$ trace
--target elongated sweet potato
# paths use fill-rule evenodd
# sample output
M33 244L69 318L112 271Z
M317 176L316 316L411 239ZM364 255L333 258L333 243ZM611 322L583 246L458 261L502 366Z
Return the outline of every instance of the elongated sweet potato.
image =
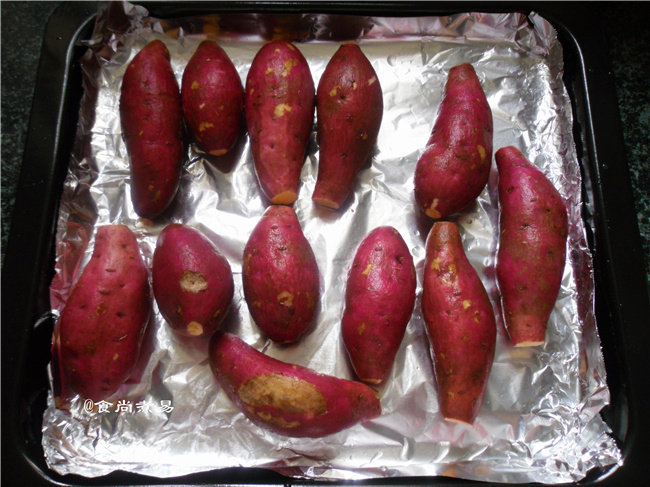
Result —
M292 204L297 198L300 175L304 160L306 147L313 123L315 91L309 65L299 50L288 41L275 40L263 46L254 59L247 76L245 102L246 119L255 168L262 189L272 204Z
M374 390L359 382L341 379L318 373L310 369L271 358L258 351L233 335L226 333L216 333L210 344L210 363L213 374L230 399L255 423L282 435L296 437L320 437L338 432L359 422L373 419L381 414L381 405Z
M97 401L111 396L129 376L138 358L142 340L151 310L151 303L147 270L140 255L136 238L125 225L107 225L98 227L92 256L75 285L66 303L60 318L59 329L59 352L58 363L73 390L85 398Z
M331 58L319 82L317 92L317 128L319 144L319 164L317 181L312 198L315 203L337 210L348 197L353 187L356 176L370 156L378 135L383 115L383 100L381 87L377 75L368 59L356 44L343 44Z
M229 263L212 242L196 229L182 224L170 224L159 234L153 258L152 279L154 295L161 313L171 328L180 334L188 336L209 336L218 328L226 315L232 300L234 289L233 277Z
M451 68L445 87L444 97L426 149L417 163L414 180L416 201L421 208L431 218L438 219L459 211L479 195L488 181L492 157L493 122L490 108L473 67L469 64L462 64Z
M274 341L281 343L295 342L309 327L315 316L320 293L319 286L319 273L314 254L303 233L294 210L290 206L273 205L268 208L254 229L244 249L242 278L245 298L252 317L261 330Z
M186 66L183 75L181 87L183 114L188 128L201 148L213 156L221 156L227 153L234 145L241 133L243 118L244 94L242 84L237 71L227 54L215 41L206 40L201 43Z
M441 411L446 420L472 424L481 406L494 356L496 336L496 325L492 307L482 282L465 255L458 227L453 222L435 222L427 238L422 303L422 310L431 347Z
M178 85L171 67L169 53L162 41L156 40L148 44L136 55L127 68L122 81L120 100L120 119L127 150L130 158L131 188L131 198L136 212L141 216L147 218L155 218L163 212L175 197L179 185L183 152L181 103Z
M499 179L498 189L500 208L499 224L500 228L496 270L506 328L514 346L535 346L545 343L547 322L557 298L565 265L568 224L566 208L561 196L549 180L514 147L510 146L497 150L496 157Z
M414 307L416 283L415 270L412 257L406 244L397 230L392 227L386 226L374 229L361 243L356 253L347 280L345 308L342 320L342 334L344 343L356 374L362 381L374 384L382 383L390 371Z

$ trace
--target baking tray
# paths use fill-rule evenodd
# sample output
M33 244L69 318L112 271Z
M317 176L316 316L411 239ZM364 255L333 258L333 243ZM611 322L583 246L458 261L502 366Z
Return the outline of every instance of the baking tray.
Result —
M267 13L322 13L385 16L435 16L467 11L538 13L554 25L564 51L564 82L570 95L574 117L574 136L583 179L583 210L589 246L593 254L596 291L596 313L612 403L601 412L622 452L623 466L593 470L579 484L614 485L643 482L650 451L646 438L650 431L650 418L644 413L650 409L649 378L644 354L650 335L647 319L650 314L646 276L623 144L611 70L603 46L596 9L580 4L475 3L325 2L267 2L157 3L144 3L153 17L166 18L204 13L262 12ZM46 367L50 360L50 343L53 320L46 316L50 308L48 288L54 272L54 240L58 203L75 134L82 89L79 60L86 49L77 42L90 37L98 4L91 2L62 3L49 20L44 39L25 150L2 277L2 438L3 482L7 485L251 485L338 485L331 482L287 478L266 469L234 468L164 479L119 472L91 479L73 475L60 476L46 467L41 444L41 427L48 386ZM444 477L401 477L352 482L364 485L475 485L480 483Z

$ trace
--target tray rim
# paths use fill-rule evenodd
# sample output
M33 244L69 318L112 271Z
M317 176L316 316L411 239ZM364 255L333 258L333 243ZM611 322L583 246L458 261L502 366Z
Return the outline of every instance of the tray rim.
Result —
M639 373L644 364L641 345L649 334L642 321L650 309L645 275L638 263L643 257L635 215L627 166L622 149L622 131L614 96L614 87L608 56L595 56L602 44L585 26L584 17L595 18L589 9L573 4L569 15L560 7L544 3L533 6L521 2L455 3L443 4L424 2L407 5L398 1L311 2L305 1L245 2L191 2L175 5L158 2L139 2L155 17L161 9L167 16L188 15L194 9L228 13L260 11L264 13L336 13L358 15L373 9L372 16L433 16L450 12L467 11L507 11L536 12L549 21L576 51L581 71L581 88L586 96L585 115L588 126L575 136L582 137L585 150L580 161L593 193L591 203L599 217L594 219L595 234L594 268L598 282L605 284L599 295L608 302L606 312L624 333L616 334L615 371L625 376L620 398L627 413L627 425L622 425L623 437L620 444L624 464L595 479L598 484L607 485L640 478L649 449L639 436L639 431L650 431L650 421L641 412L650 406L650 399L639 392L648 388L648 378ZM63 2L49 19L40 60L26 145L2 279L3 321L3 425L11 430L3 435L3 459L18 463L45 485L97 485L159 483L179 481L183 484L212 482L230 469L171 479L158 479L120 472L93 479L73 475L59 476L28 456L21 448L26 441L15 414L20 396L20 377L26 363L27 338L36 319L31 307L38 307L43 284L34 272L21 300L18 296L23 288L12 282L26 266L15 264L31 254L43 254L46 246L51 251L47 258L42 255L27 266L39 271L51 253L56 223L54 208L58 205L49 197L57 190L56 169L61 149L61 126L72 66L77 61L71 57L79 37L97 16ZM231 473L235 481L250 481L249 472L261 470L252 481L279 485L304 484L302 480L283 477L262 469L249 469L243 474L234 469ZM49 232L27 242L25 232L28 228L26 216L35 216ZM400 477L397 481L448 483L472 485L476 482L440 477ZM36 104L53 88L58 111L43 114ZM64 62L64 72L55 80L62 82L58 93L50 78L45 89L43 79L53 77L48 69L55 61ZM46 205L36 208L24 191L31 189ZM12 322L18 313L21 328L6 334L7 322ZM42 124L53 130L49 139L37 134ZM22 309L7 311L6 302L28 305ZM611 206L612 201L631 210L618 214ZM49 177L35 176L30 170L39 169L39 162ZM601 137L603 120L610 118L607 137ZM614 237L619 232L629 237L625 245ZM375 479L371 483L385 485L395 482L388 479ZM7 372L7 363L16 366L17 377ZM599 105L591 105L592 96L597 96ZM613 365L610 357L610 365L606 364L609 378ZM33 157L37 150L52 157L47 156ZM92 2L80 2L85 6L97 6ZM11 396L13 408L6 403ZM601 130L596 140L595 130Z

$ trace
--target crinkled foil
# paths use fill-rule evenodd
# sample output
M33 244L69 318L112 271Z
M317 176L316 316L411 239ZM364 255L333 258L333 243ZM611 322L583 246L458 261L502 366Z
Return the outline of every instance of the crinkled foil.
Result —
M343 378L354 378L339 333L347 271L357 247L370 229L390 224L400 231L414 257L418 276L418 299L390 377L378 391L384 412L379 418L323 438L287 438L257 427L236 409L216 383L208 366L206 345L172 335L155 306L141 361L133 377L103 407L76 396L67 410L56 409L51 390L43 424L43 445L48 466L60 474L72 473L93 477L119 469L163 478L232 466L264 467L292 476L325 479L356 479L403 476L441 475L494 482L567 482L582 479L591 468L620 465L621 455L599 413L610 399L595 321L593 271L581 213L581 178L573 139L570 101L562 82L563 52L552 25L538 15L465 13L444 17L394 18L316 15L232 14L161 20L148 17L147 10L127 3L100 5L94 32L82 61L84 90L76 141L62 195L56 240L56 275L51 286L52 310L58 316L73 284L91 254L96 226L112 223L126 224L136 233L146 264L150 265L158 234L169 222L183 222L206 232L228 258L235 276L236 294L225 328L271 356ZM292 39L308 61L316 85L328 61L342 41L357 41L379 75L384 97L383 121L372 161L360 173L351 199L338 213L316 207L311 200L318 164L318 147L313 129L295 209L319 264L322 295L316 324L297 345L279 346L263 338L250 316L241 291L241 257L248 237L267 205L256 178L246 134L230 158L210 160L189 144L179 192L170 210L156 223L139 219L132 209L127 155L121 132L118 110L120 83L127 64L147 42L158 38L167 45L179 84L185 66L201 39L215 38L232 59L244 83L252 59L264 42L274 36ZM489 183L474 205L457 217L466 251L486 287L498 317L498 336L494 363L481 412L472 427L444 421L440 414L420 305L425 240L431 223L417 213L413 195L413 171L431 133L449 68L463 62L473 63L486 93L494 117L494 148L515 144L549 177L568 203L570 228L567 262L557 303L550 318L547 342L543 347L519 349L509 346L500 317L495 275L497 236L497 175L494 163Z

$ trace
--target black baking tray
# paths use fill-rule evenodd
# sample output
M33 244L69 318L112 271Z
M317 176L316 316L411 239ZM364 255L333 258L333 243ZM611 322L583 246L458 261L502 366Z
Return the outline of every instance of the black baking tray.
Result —
M288 2L216 2L142 3L154 17L167 18L206 13L260 12L277 14L324 13L366 16L432 16L467 11L539 13L554 25L564 50L564 81L570 95L574 117L574 136L583 178L583 213L587 226L588 243L593 254L596 286L595 306L612 403L601 412L622 452L623 466L606 469L593 469L579 485L641 485L647 480L650 425L650 384L646 348L650 341L648 287L623 143L613 79L598 19L598 7L584 3L507 3L349 2ZM51 320L48 288L54 273L54 238L59 200L74 140L82 91L79 59L86 50L78 41L90 38L97 9L95 2L70 2L59 6L48 22L39 65L29 127L2 277L2 481L7 485L284 485L337 484L285 477L268 470L236 467L175 478L161 479L121 472L91 479L73 475L60 476L47 468L41 444L41 428L48 387L46 368L50 360ZM381 485L481 485L472 481L442 477L401 477L340 484Z

